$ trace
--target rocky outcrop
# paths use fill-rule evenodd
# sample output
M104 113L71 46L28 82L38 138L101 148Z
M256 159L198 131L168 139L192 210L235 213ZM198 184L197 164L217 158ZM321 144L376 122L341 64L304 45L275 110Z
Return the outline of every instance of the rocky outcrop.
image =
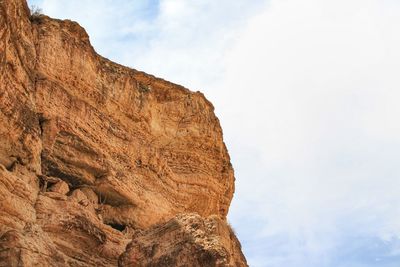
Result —
M129 249L120 260L121 264L135 266L129 258L136 245L146 239L146 246L160 242L175 242L162 234L158 237L153 231L159 227L170 230L171 222L180 222L187 216L207 225L209 216L217 218L218 231L211 234L219 240L214 255L217 266L242 266L234 261L246 262L243 257L229 255L241 255L237 242L225 221L234 189L234 176L228 153L222 139L222 131L211 105L200 92L194 93L180 86L155 77L114 63L96 54L85 31L76 22L56 20L43 15L31 16L25 0L2 0L0 4L0 236L0 266L114 266L130 241ZM178 251L196 250L198 244L194 241ZM150 258L136 266L150 266L158 260ZM169 247L162 255L168 258ZM177 215L183 213L195 213L199 215ZM190 256L186 262L190 267Z
M244 257L240 249L240 244L236 238L231 228L222 220L217 216L211 216L205 219L196 214L186 214L177 216L166 223L152 227L135 235L133 240L128 246L126 252L119 258L119 266L161 266L166 267L171 266L191 266L196 267L219 266L233 266L242 267L246 266Z

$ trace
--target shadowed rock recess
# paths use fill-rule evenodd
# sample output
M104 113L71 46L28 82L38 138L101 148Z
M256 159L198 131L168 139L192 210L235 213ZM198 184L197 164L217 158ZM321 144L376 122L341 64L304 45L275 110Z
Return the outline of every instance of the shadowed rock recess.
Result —
M0 266L247 266L238 241L225 220L234 191L234 175L227 150L223 142L220 124L214 113L212 104L201 94L155 77L114 63L96 54L84 29L74 22L53 19L43 15L31 15L25 0L0 0Z

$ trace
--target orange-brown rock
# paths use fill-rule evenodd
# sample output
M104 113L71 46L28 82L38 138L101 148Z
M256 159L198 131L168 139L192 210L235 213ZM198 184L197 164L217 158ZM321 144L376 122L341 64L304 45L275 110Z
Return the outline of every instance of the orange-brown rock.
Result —
M199 214L199 220L212 215L222 218L218 225L226 229L225 220L234 190L234 177L228 153L222 139L222 131L211 105L200 92L194 93L180 86L112 62L96 54L85 31L75 22L52 19L43 15L31 16L25 0L1 0L0 5L0 241L0 266L114 266L135 232L150 229L155 225L168 225L178 214L194 212ZM229 255L233 250L225 246L238 244L221 241ZM230 240L224 231L215 234L221 234L221 240Z
M158 225L137 234L127 248L126 252L120 256L119 263L119 267L148 266L158 266L167 267L178 266L209 267L213 266L230 267L242 267L246 266L244 257L240 249L240 245L231 228L222 220L216 216L211 216L208 218L203 218L196 214L183 214L177 216L166 223Z

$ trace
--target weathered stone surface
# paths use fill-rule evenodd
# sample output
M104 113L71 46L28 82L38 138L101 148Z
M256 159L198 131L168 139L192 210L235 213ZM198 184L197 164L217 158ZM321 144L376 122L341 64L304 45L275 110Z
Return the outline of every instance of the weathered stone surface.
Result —
M90 185L104 201L112 206L131 206L136 208L131 209L139 224L143 227L169 219L174 214L185 211L196 212L204 216L215 214L226 215L233 192L233 172L223 140L218 120L213 113L213 106L199 93L193 93L181 87L145 74L115 64L95 54L83 29L73 22L53 20L42 16L33 27L37 42L36 88L35 101L37 108L36 112L41 114L43 138L42 172L47 175L56 176L66 180L74 186ZM158 212L151 212L156 206Z
M227 214L234 189L234 176L228 153L222 139L222 132L211 103L201 94L144 73L114 63L98 55L91 46L86 32L75 22L52 19L43 15L31 17L25 0L0 0L0 251L0 266L114 266L134 233L160 225L168 225L177 214L194 212L205 218L212 215L221 218L220 226ZM235 242L231 243L223 241L222 246L233 245L234 249L225 247L228 252L226 260L231 265L231 251L240 250ZM218 232L223 240L228 240L226 232Z
M40 172L40 158L41 146L39 120L35 108L35 104L32 97L35 89L34 76L33 78L36 58L36 53L32 31L32 27L29 17L29 9L24 1L4 0L0 2L0 114L0 163L10 170L16 162L27 166L35 172Z
M229 226L222 220L216 216L212 216L206 219L196 214L181 214L166 223L155 226L136 235L131 243L129 244L125 253L120 256L119 263L119 267L158 266L162 267L175 266L181 266L206 267L210 266L236 267L247 266L246 261L240 249L240 244Z
M48 191L55 192L65 195L69 192L69 187L67 183L61 180L60 181L56 183L48 189L50 190Z

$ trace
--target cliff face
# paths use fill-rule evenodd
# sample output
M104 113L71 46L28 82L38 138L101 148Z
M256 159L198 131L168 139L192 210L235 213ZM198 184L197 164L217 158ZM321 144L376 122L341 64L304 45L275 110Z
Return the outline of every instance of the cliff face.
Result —
M135 235L132 242L128 245L127 249L119 259L119 266L137 266L136 263L140 262L142 266L191 266L195 267L212 266L229 266L242 267L247 266L240 248L240 244L232 230L227 226L225 221L215 216L204 218L196 214L181 214L164 224L157 225Z
M1 0L0 6L0 266L116 266L118 257L120 266L246 266L239 243L226 224L226 217L234 189L234 177L228 153L222 139L222 132L212 106L201 93L194 93L182 87L144 73L114 63L96 54L85 31L76 22L55 20L45 16L31 17L25 0ZM196 232L199 226L204 240L208 238L213 242L199 245Z

